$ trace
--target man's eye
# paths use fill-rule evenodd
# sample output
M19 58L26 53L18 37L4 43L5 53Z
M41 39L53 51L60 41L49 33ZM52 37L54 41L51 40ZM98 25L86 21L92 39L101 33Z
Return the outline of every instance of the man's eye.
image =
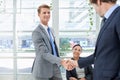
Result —
M50 14L50 12L47 13Z
M46 12L43 12L43 14L46 14Z
M75 50L77 50L76 48Z

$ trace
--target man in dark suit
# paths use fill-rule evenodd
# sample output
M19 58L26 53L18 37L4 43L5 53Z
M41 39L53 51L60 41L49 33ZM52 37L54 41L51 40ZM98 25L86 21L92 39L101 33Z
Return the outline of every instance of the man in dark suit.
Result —
M90 0L91 3L95 9L95 10L99 16L100 16L106 19L105 21L104 19L104 23L102 27L101 25L101 29L98 36L95 48L95 50L94 54L83 59L81 59L77 62L75 62L75 66L76 65L80 67L84 67L87 66L91 64L94 64L93 76L93 80L120 80L120 5L119 7L116 3L117 0Z
M39 6L38 11L38 15L40 19L40 23L34 31L33 30L32 36L33 44L34 42L36 56L33 64L32 71L33 75L35 78L35 80L62 80L62 79L59 67L61 65L65 67L65 69L68 61L66 60L61 59L59 56L58 51L55 40L55 35L54 37L53 30L49 27L48 26L48 22L50 18L50 7L48 5L44 4L44 5Z

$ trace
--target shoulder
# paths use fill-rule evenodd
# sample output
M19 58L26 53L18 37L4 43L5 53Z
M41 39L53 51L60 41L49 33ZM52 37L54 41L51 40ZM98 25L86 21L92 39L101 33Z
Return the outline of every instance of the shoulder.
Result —
M116 13L117 18L119 18L120 19L120 6L118 6L115 10L117 13ZM119 16L119 17L118 17Z
M41 32L39 31L44 30L43 26L39 24L34 30L35 31Z

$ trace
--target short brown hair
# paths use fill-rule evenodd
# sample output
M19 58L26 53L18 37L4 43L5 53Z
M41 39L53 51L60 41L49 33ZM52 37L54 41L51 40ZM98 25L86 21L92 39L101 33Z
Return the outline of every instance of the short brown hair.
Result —
M118 1L116 0L100 0L100 2L106 2L109 3L107 2L115 3ZM97 4L97 0L90 0L90 3Z
M46 8L50 9L50 6L49 6L45 4L41 5L40 5L37 10L39 14L41 12L41 8Z

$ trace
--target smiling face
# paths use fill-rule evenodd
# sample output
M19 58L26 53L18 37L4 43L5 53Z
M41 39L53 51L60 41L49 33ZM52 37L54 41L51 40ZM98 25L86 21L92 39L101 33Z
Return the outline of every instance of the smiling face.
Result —
M80 53L81 55L82 50L81 46L77 45L78 46L73 47L72 51L73 53L73 58L75 59L79 59Z
M50 18L50 9L46 8L41 8L40 14L39 12L38 15L42 24L47 25L48 25L48 22Z

